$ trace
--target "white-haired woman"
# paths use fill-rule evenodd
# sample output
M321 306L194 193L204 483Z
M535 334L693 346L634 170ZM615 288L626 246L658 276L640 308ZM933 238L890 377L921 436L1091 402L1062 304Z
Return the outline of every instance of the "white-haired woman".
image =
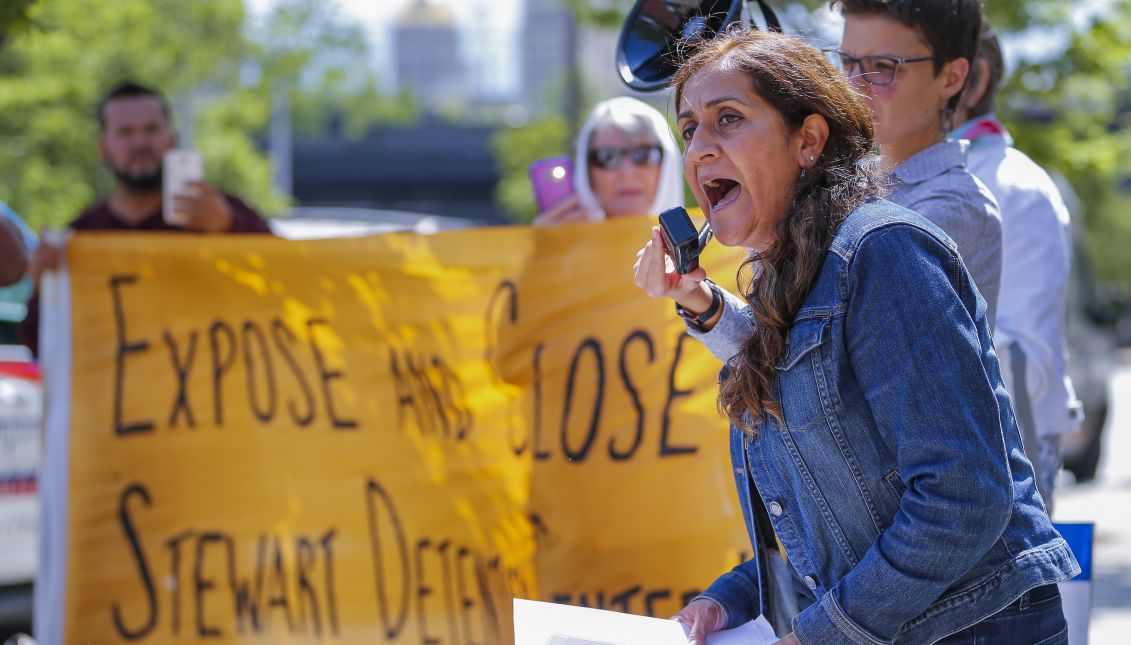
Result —
M683 189L680 156L674 137L664 116L651 106L631 97L618 97L598 103L579 133L575 158L574 195L536 218L535 225L551 226L578 221L597 221L621 216L655 214L672 207L683 205Z

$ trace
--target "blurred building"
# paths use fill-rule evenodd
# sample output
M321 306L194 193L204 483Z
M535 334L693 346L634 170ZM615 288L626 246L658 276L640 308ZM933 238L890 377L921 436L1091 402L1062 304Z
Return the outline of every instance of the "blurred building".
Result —
M561 0L526 0L524 25L522 31L520 64L521 68L521 102L534 114L542 114L548 106L547 102L555 98L560 100L570 57L570 34L572 27L572 18Z
M413 0L397 18L393 39L397 84L403 90L408 90L418 99L425 110L432 113L439 113L467 102L471 92L469 77L460 51L455 20L448 9L429 0Z
M620 34L620 28L609 28L601 29L588 27L581 30L579 37L579 64L586 91L593 95L594 101L620 95L631 95L651 103L662 102L662 94L642 94L631 91L620 78L615 66L616 49Z
M663 104L667 97L662 94L641 95L630 91L621 81L615 69L616 48L620 33L620 28L598 28L588 25L576 25L562 0L526 0L521 49L521 101L533 119L548 112L565 112L566 86L571 58L577 66L581 85L581 109L585 109L589 104L618 95L632 95L654 104Z
M494 205L494 192L499 176L490 143L494 128L487 126L458 126L433 118L427 118L413 126L375 129L362 138L354 140L332 132L316 138L295 140L293 156L294 196L302 206L333 206L399 210L500 223L506 221Z

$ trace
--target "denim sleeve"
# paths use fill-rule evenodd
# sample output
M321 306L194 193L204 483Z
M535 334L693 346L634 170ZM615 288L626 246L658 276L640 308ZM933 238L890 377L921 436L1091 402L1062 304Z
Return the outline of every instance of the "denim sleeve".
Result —
M1002 248L1002 218L997 204L984 185L963 170L956 179L923 194L921 199L906 205L938 226L955 242L962 259L980 293L987 302L991 329L995 320L1001 284Z
M871 232L863 239L848 271L845 337L850 363L881 437L896 458L900 477L906 487L891 526L884 530L856 565L813 605L794 618L793 627L802 644L890 643L906 622L920 615L984 555L1003 531L1011 513L1013 492L999 405L1003 391L985 321L985 302L978 296L960 260L932 234L913 226L895 225Z

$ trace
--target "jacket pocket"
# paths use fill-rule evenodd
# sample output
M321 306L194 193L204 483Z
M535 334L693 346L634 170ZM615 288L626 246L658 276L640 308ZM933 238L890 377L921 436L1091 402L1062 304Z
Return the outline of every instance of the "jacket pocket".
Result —
M792 370L806 356L821 345L825 337L825 331L828 326L829 320L825 319L810 319L796 322L789 332L786 350L783 356L779 359L777 367L780 370Z
M797 321L788 333L788 343L776 366L780 399L787 428L802 429L812 426L834 412L833 394L825 363L825 355L830 334L829 330L830 322L829 318L816 318Z

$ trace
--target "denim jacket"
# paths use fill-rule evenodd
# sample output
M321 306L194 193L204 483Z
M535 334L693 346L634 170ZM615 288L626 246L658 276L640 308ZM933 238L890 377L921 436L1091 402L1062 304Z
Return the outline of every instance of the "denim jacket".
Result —
M925 218L879 198L857 208L842 225L788 334L788 343L776 366L784 423L765 415L754 439L735 426L730 432L733 473L756 557L718 578L703 595L723 606L731 629L767 611L773 586L764 578L767 536L758 534L754 505L760 499L759 515L769 520L793 567L817 599L793 619L792 628L803 645L850 643L931 643L996 613L1031 588L1071 578L1081 571L1065 541L1053 528L1035 486L998 365L986 319L986 308L949 237ZM721 322L707 334L695 334L723 360L731 359L753 326L736 297L729 296Z

